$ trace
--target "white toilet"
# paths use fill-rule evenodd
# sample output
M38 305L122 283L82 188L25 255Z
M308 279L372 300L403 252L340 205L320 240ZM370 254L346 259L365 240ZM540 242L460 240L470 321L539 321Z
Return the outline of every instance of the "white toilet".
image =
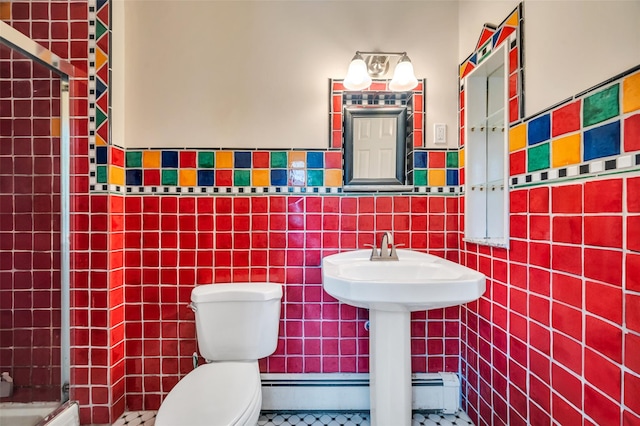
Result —
M200 354L207 360L207 364L198 367L184 377L169 393L158 411L155 424L159 426L245 426L257 424L262 402L261 384L258 359L268 356L274 352L277 344L282 293L282 285L273 283L235 283L203 285L196 287L191 294L191 306L195 313L196 333Z

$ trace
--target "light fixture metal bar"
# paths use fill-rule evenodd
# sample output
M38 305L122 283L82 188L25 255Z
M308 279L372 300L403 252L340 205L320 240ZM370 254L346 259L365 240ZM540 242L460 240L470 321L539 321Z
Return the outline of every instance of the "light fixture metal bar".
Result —
M406 55L406 52L394 52L374 51L356 51L356 54L366 55L381 56L401 56Z

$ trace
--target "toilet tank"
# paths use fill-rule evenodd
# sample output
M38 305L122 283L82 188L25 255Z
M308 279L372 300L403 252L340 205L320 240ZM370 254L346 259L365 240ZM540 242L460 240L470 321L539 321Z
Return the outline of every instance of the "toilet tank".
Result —
M191 306L195 313L197 339L200 353L207 361L256 360L271 355L277 347L282 291L282 285L274 283L233 283L231 284L213 284L197 286L191 293Z

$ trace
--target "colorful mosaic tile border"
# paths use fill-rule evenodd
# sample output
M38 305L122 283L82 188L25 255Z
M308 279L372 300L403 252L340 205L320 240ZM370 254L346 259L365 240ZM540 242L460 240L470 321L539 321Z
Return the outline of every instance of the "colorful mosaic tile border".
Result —
M509 131L510 173L512 186L526 185L549 180L575 178L587 175L612 173L639 169L640 163L640 65L596 87L575 96L562 104L512 126Z
M342 192L342 152L334 150L323 151L233 150L123 150L114 146L97 146L95 150L95 166L90 172L90 176L96 183L91 185L91 191L111 191L133 193L241 193L288 192L332 193ZM409 178L414 181L415 192L443 192L450 193L458 191L458 150L415 151L411 154L413 169Z
M508 66L509 73L508 92L509 123L514 123L524 117L523 84L524 73L522 40L523 36L523 5L521 2L506 19L497 27L487 24L483 27L474 52L459 66L459 139L461 148L465 145L464 133L465 95L463 80L469 73L479 65L498 47L505 42L509 43Z
M93 188L95 186L98 167L96 166L98 155L102 156L103 152L98 153L97 146L105 150L110 142L110 131L109 118L110 96L109 92L110 54L111 35L110 24L111 4L106 0L90 0L88 4L89 12L89 63L88 72L89 80L88 84L89 92L88 98L89 104L89 143L90 181Z

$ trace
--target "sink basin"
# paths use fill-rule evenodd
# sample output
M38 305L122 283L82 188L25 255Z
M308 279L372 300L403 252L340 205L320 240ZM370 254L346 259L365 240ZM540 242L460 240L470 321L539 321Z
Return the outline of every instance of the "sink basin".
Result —
M370 261L371 250L356 250L323 257L322 267L323 287L327 293L344 303L369 310L370 329L369 344L370 396L371 426L408 426L412 425L411 340L410 320L411 312L459 305L479 298L485 292L485 275L458 264L429 254L408 250L397 250L398 261Z
M357 250L336 254L325 257L322 264L323 286L327 293L344 303L363 308L392 311L416 311L447 307L466 303L477 299L485 292L485 275L466 267L430 254L409 250L397 250L399 261L370 261L371 250Z

